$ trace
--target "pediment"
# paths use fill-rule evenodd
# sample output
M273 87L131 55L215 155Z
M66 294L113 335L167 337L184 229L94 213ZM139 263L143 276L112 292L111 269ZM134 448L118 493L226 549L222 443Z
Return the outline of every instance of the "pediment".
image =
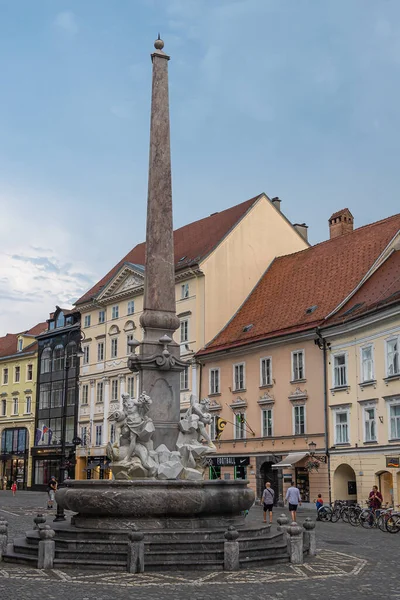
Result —
M143 286L144 282L144 268L139 265L134 265L126 262L108 283L99 295L97 299L106 299L133 291Z

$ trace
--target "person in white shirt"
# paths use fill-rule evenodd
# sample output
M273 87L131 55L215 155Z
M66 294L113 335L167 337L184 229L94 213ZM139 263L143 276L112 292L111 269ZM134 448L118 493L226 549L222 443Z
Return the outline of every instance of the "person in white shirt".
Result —
M269 512L269 521L272 525L273 508L274 500L274 491L271 487L270 482L266 482L262 497L261 502L263 506L264 523L268 522L266 521L267 512Z
M287 491L286 496L286 500L289 504L289 510L291 513L292 521L296 521L296 512L299 504L301 507L301 498L300 493L298 489L295 485L293 481L292 481L290 486Z

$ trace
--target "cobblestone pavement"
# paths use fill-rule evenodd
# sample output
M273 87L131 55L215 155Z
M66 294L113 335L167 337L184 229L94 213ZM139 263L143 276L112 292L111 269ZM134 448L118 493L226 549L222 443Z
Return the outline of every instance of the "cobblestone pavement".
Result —
M34 600L38 599L73 600L124 600L129 598L145 600L212 600L280 600L328 598L332 600L363 600L371 594L394 600L400 600L400 582L398 560L400 545L400 535L385 534L377 530L369 531L342 523L332 524L317 523L318 556L313 560L307 560L304 565L298 566L285 564L233 573L216 572L206 573L179 572L158 574L146 573L139 575L108 571L97 572L72 569L55 570L49 572L0 562L0 600ZM0 492L0 515L9 521L10 538L31 528L33 516L40 512L47 512L49 524L55 512L43 510L46 505L46 493L20 492L15 499L7 492ZM254 522L262 520L260 507L250 510L249 521ZM298 519L300 523L312 513L304 510L299 512ZM282 510L278 509L274 519Z

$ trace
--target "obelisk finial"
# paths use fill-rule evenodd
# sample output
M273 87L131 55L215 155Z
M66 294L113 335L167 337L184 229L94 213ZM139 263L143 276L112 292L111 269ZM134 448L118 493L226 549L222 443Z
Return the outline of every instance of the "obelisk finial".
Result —
M161 39L160 34L161 33L158 33L158 37L156 41L154 42L154 46L156 50L162 50L164 47L164 41Z

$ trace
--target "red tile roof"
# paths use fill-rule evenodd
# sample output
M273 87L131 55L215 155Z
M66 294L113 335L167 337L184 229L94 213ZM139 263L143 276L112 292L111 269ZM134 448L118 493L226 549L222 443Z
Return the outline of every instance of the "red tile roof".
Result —
M177 269L181 269L197 263L215 248L218 244L239 221L260 197L260 195L223 211L215 213L209 216L182 227L174 231L175 264ZM85 294L77 300L76 305L86 302L95 297L117 272L125 262L141 265L145 265L145 253L146 243L142 242L133 248L122 260Z
M356 287L400 228L400 213L378 222L357 229L351 232L296 253L275 259L246 301L227 325L198 355L202 355L213 352L250 343L259 340L309 329L321 323ZM315 310L307 314L306 310L316 306Z
M39 335L39 334L44 332L47 328L47 323L40 323L31 328L31 329L14 334L6 334L6 336L0 337L0 358L10 356L17 353L17 347L18 337L21 335L27 335L32 336L32 343L25 347L23 351L18 354L22 355L29 350L30 352L36 349L37 343L33 336Z

